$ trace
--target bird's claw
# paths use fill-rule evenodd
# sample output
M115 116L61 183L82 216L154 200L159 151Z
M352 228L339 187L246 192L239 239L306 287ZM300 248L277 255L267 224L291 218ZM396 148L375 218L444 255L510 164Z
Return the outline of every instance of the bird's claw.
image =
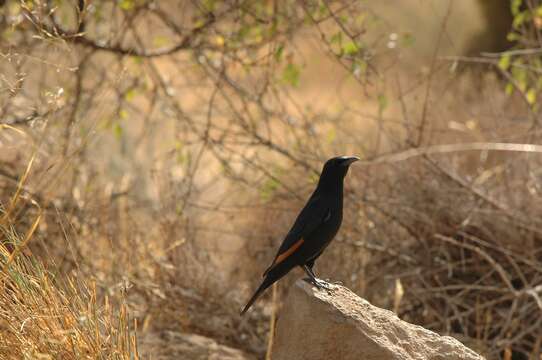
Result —
M318 280L315 285L321 289L332 290L332 288L331 284L327 283L327 282L322 280Z
M320 279L313 279L306 277L308 278L303 278L303 280L313 285L319 290L324 290L328 291L328 293L332 291L333 289L332 285L325 281Z

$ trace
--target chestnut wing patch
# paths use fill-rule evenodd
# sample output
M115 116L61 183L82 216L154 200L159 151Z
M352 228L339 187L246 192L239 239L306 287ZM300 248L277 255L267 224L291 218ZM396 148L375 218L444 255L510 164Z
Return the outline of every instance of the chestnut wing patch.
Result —
M264 276L266 276L268 272L272 270L274 267L282 262L295 252L304 242L304 239L301 238L291 246L283 252L278 254L277 255L274 260L272 264L267 268L263 275Z
M275 258L269 268L264 272L263 276L267 275L269 271L287 259L299 249L305 241L304 238L320 226L331 218L331 212L321 196L313 196L299 214L294 224L286 236Z
M292 254L303 244L304 240L305 239L300 239L284 252L278 255L271 266L271 268L280 263L290 256Z

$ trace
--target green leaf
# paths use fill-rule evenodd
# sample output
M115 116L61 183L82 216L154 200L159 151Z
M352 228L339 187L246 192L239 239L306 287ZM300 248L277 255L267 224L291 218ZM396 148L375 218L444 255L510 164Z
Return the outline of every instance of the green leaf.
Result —
M401 45L404 47L410 47L414 45L415 41L415 37L410 33L405 33L401 38Z
M134 99L134 98L137 94L137 92L135 88L130 88L124 95L124 99L129 102Z
M342 50L345 55L351 55L356 54L359 50L359 48L356 43L352 42L347 42L349 43L345 43L342 47Z
M535 89L531 88L532 89L529 89L525 95L526 97L527 102L531 105L535 104L537 97L537 93Z
M158 35L159 36L155 36L152 40L154 46L159 47L164 47L171 43L171 39L166 36Z
M323 4L319 5L318 14L320 17L321 18L325 17L329 15L329 12L328 7Z
M261 189L260 194L263 200L266 200L264 201L270 200L276 191L280 187L280 183L276 180L272 178L268 178L263 185Z
M529 16L528 12L524 11L523 11L514 16L513 23L513 28L517 29L518 28L524 23L528 20Z
M185 153L184 151L178 150L176 154L175 160L177 164L182 165L183 165L187 164L190 160L189 154Z
M123 120L127 118L128 117L128 113L126 109L122 109L119 111L119 115L120 119L124 119Z
M366 21L368 16L366 12L360 12L362 13L358 14L354 20L355 24L356 24L359 26L360 26L364 25L365 21Z
M343 32L339 31L332 36L330 40L330 43L335 44L341 44L342 42L342 33Z
M299 67L292 63L289 63L284 70L282 75L283 81L295 87L299 86L300 71Z
M284 45L282 44L280 44L277 48L274 55L276 61L280 61L282 57L284 50Z
M241 40L245 39L250 33L251 29L251 27L247 25L243 25L239 30L237 33L237 37Z
M379 113L380 114L382 114L387 107L388 105L388 100L386 96L382 94L378 95Z
M522 92L525 92L527 89L527 75L528 77L527 71L523 68L517 67L517 66L512 68L512 76L514 80L515 80L517 84L517 88ZM517 65L521 64L521 61L517 61L516 60L515 65Z
M506 71L507 71L510 66L510 55L503 55L500 59L498 63L498 66L501 70Z
M122 10L129 11L134 9L135 5L135 1L133 0L120 0L119 3L119 5Z
M16 32L15 33L14 27L10 27L10 28L5 29L2 31L0 36L3 40L7 41L11 40L14 36Z
M194 24L194 30L197 29L199 29L203 27L206 23L205 19L201 18L199 18Z
M514 32L510 32L507 36L507 40L511 42L513 42L519 40L521 36L518 34Z
M505 86L505 91L507 95L512 95L515 89L514 85L511 83L507 83L506 88Z
M511 12L513 16L515 16L519 14L521 5L522 4L522 0L511 0L511 5L510 3L511 8Z
M123 130L122 126L117 122L115 122L113 126L113 133L116 139L119 140L122 138Z
M336 138L336 133L335 128L332 127L327 133L326 136L326 143L331 144L333 143Z
M216 0L204 0L202 3L202 4L207 12L212 12L215 10L216 4Z

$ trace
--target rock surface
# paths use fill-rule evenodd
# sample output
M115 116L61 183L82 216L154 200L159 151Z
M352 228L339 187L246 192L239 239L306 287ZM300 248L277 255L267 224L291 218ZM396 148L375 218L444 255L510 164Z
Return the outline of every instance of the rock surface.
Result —
M422 327L400 320L393 312L375 307L346 288L335 284L331 291L319 290L299 279L291 290L278 319L273 350L273 360L336 360L388 360L392 359L419 360L453 360L457 359L468 360L483 360L484 358L451 337L439 335Z

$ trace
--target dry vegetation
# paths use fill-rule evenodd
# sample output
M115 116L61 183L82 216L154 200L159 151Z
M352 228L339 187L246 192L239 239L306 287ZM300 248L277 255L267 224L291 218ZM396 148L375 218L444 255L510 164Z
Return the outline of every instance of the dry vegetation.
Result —
M3 241L0 245L1 288L0 293L0 353L4 359L93 359L100 358L123 359L138 359L136 332L136 323L131 324L122 293L113 297L105 296L98 300L95 282L89 283L77 271L67 276L55 274L53 269L46 269L28 249L27 245L41 220L42 212L38 210L38 215L24 235L19 235L12 220L19 198L20 191L16 191L7 209L0 209L0 231ZM17 190L21 190L25 182L23 177Z
M418 68L401 65L402 54L408 52L410 34L376 36L382 28L374 14L359 2L341 1L102 1L57 2L8 0L0 2L0 359L175 358L205 354L218 344L234 348L221 351L248 358L265 356L272 317L271 292L243 319L237 313L313 185L322 161L333 154L354 153L365 159L351 170L346 186L345 223L335 243L317 265L317 273L339 280L377 305L395 310L401 318L459 338L491 359L539 359L542 345L542 174L539 96L541 84L539 1L513 1L515 51L465 58L441 58L437 51ZM278 285L275 301L280 300L296 272ZM441 26L439 40L446 38L446 26Z

